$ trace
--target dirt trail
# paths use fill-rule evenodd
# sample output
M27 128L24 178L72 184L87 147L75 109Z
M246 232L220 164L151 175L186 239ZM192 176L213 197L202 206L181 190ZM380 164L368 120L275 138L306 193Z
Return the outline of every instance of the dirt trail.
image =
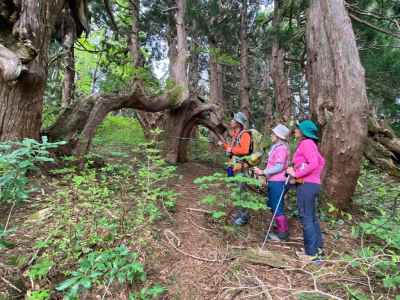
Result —
M239 249L250 247L258 247L263 235L263 215L252 216L251 224L240 229L234 234L225 234L220 225L213 225L204 213L199 210L209 209L200 203L201 198L205 196L206 192L199 189L193 182L195 178L211 174L213 170L203 165L192 163L188 163L179 168L179 173L183 175L181 180L176 185L176 189L180 194L177 203L177 209L174 216L176 224L164 231L164 240L169 253L174 257L173 262L163 268L161 274L170 283L169 294L176 299L239 299L241 290L229 292L229 287L234 287L245 268L242 262L237 259L231 259ZM252 299L266 299L264 295ZM291 247L283 246L284 250L291 250ZM282 246L278 245L278 249L282 250ZM217 262L211 262L207 260L217 260ZM270 246L277 249L277 245ZM255 269L260 268L253 265ZM179 250L175 249L174 244Z
M193 163L189 163L182 166L178 170L182 177L176 185L176 189L180 194L177 201L177 209L173 217L176 221L175 225L164 228L163 241L165 248L165 260L160 259L160 278L168 288L168 299L274 299L299 299L292 295L294 290L314 290L312 275L315 270L308 274L301 270L307 270L302 262L296 258L295 251L302 249L302 230L296 218L290 218L290 229L291 237L289 243L268 243L268 250L275 255L281 254L290 259L290 265L286 268L274 268L266 265L250 263L242 258L237 258L238 251L248 249L257 249L264 235L264 231L271 216L269 213L253 214L250 224L237 229L232 234L224 231L221 224L213 224L201 210L208 208L200 203L201 198L205 196L206 192L199 189L193 182L194 178L212 174L214 170L204 165ZM328 249L340 243L332 241L331 236L327 231L325 235L327 252L332 252ZM330 265L324 265L325 270L329 273ZM207 260L219 260L214 263ZM287 292L291 288L293 292Z
M173 256L176 261L165 268L161 273L173 284L168 293L178 299L211 299L215 297L218 292L218 287L224 279L223 275L229 264L226 262L216 262L214 263L201 260L222 260L226 258L227 251L224 241L212 227L207 223L204 213L194 209L208 209L201 205L200 201L204 194L192 181L199 176L209 175L212 171L203 165L191 163L183 165L178 172L183 175L176 185L176 189L179 194L176 211L174 215L176 222L173 227L167 229L164 233L164 239ZM199 257L199 260L179 252L179 250L191 255ZM177 246L178 250L174 249L171 243Z

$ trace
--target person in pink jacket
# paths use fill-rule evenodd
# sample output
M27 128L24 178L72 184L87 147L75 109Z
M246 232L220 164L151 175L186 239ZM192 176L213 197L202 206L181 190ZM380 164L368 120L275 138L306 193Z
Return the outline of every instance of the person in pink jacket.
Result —
M290 154L289 146L287 141L289 136L290 131L285 125L279 124L273 128L271 137L273 144L269 152L266 164L266 168L263 170L255 167L255 174L266 176L267 180L267 206L271 208L273 215L276 210L275 219L276 227L274 228L274 232L269 233L268 239L283 241L288 240L288 219L284 212L284 198L280 202L281 195L285 188L286 172Z
M317 215L317 199L319 195L321 184L321 174L325 165L325 161L318 149L317 143L318 139L317 135L318 131L317 126L310 120L305 120L300 123L295 130L295 136L298 141L297 147L292 160L294 166L287 169L287 174L296 179L297 200L297 204L300 220L303 226L304 248L306 255L297 253L304 258L319 262L320 258L323 254L323 241L321 232L319 219Z

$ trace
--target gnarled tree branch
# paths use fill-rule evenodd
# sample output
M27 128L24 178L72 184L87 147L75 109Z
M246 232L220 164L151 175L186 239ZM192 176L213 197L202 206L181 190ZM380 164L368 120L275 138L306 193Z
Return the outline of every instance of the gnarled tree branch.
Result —
M12 51L6 47L1 44L0 45L0 74L6 82L7 81L12 81L17 79L20 75L23 68L22 62L21 61L17 55Z

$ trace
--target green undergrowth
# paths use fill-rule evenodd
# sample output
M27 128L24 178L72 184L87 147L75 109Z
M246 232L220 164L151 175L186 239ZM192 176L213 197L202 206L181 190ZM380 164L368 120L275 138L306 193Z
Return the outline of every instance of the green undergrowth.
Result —
M20 142L0 142L0 204L5 202L10 203L14 203L26 200L34 189L29 186L29 182L28 173L38 170L39 165L55 161L51 156L50 150L54 149L65 143L63 142L49 143L47 137L43 136L41 142L31 139L25 139Z
M105 119L101 125L97 128L96 135L94 139L94 145L97 146L101 145L112 146L124 145L129 146L135 146L145 142L145 139L143 131L139 123L135 118L109 114Z
M360 247L344 258L352 264L350 265L360 273L368 281L374 282L374 286L370 288L368 293L357 291L359 299L369 299L373 296L376 300L379 296L386 295L387 299L400 299L400 213L400 185L398 179L392 178L384 174L380 171L369 166L365 163L360 177L354 199L355 204L359 206L360 220L352 228L352 235L360 241Z
M221 221L224 220L227 224L229 221L229 217L228 213L232 208L239 209L247 209L255 211L265 209L265 198L249 190L245 186L259 187L260 183L258 180L239 174L233 177L228 177L223 173L215 173L209 176L205 176L198 178L193 182L198 185L204 191L212 190L217 192L210 193L206 192L204 197L202 198L201 203L208 205L211 209L211 215L213 219Z
M92 168L89 157L85 166L77 165L71 157L64 158L64 167L53 169L46 185L49 192L36 199L37 203L32 203L36 210L21 227L33 236L32 255L20 256L9 256L7 263L14 267L29 266L23 276L31 285L26 294L26 299L48 299L61 296L65 299L79 299L96 295L110 299L117 299L122 292L130 299L156 299L167 290L158 282L149 279L146 273L147 266L143 258L148 262L151 255L151 245L158 236L155 224L162 221L174 211L177 195L169 186L175 175L175 167L167 165L160 155L160 145L154 141L137 143L131 150L138 155L127 156L123 164L113 162L107 163L100 168ZM114 140L122 141L126 136L116 134Z
M356 240L357 247L335 250L341 253L338 265L338 274L343 277L345 273L360 278L365 284L352 284L348 283L340 286L346 291L349 299L394 299L399 300L400 290L400 196L400 185L398 179L393 178L376 169L365 162L361 172L353 199L353 206L351 211L344 212L339 210L329 203L322 204L321 217L333 234L333 239L339 241L345 236L343 231L350 230L351 239Z

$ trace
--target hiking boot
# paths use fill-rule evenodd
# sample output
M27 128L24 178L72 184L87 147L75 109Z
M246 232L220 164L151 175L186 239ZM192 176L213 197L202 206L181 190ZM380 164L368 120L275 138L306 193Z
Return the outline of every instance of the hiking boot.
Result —
M270 232L267 238L268 240L277 241L288 241L289 235L287 232L283 233L284 232L275 233L277 232Z
M267 237L268 240L275 241L280 241L280 239L278 235L279 234L273 233L275 232L270 232Z
M296 251L296 256L301 260L306 263L312 263L313 265L320 266L322 263L323 257L318 253L315 255L308 255L306 254L302 251Z
M248 224L250 217L248 212L244 211L239 211L233 215L234 219L233 223L234 225L238 225L240 226Z
M325 253L323 249L322 248L318 248L318 250L317 255L322 258L325 256Z
M239 217L235 219L233 223L234 225L243 226L241 225L246 225L248 223L248 219L247 218Z

